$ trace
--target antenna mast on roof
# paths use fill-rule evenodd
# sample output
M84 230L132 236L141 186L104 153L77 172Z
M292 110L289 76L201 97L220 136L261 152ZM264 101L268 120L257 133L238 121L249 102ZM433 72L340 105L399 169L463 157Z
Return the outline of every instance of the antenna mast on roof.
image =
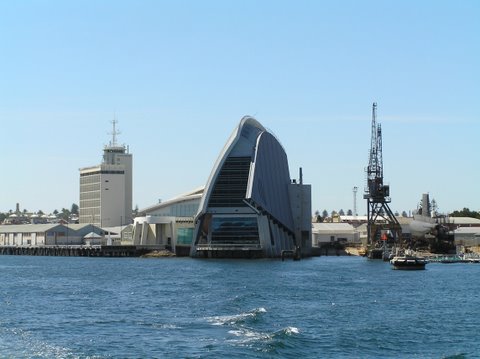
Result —
M353 216L356 217L358 215L357 210L357 195L358 187L356 186L354 187L353 188Z
M114 119L111 122L113 126L113 130L111 133L112 136L112 140L110 144L112 147L116 147L117 145L117 140L116 142L117 137L121 132L117 130L116 129L116 125L118 122L114 115Z

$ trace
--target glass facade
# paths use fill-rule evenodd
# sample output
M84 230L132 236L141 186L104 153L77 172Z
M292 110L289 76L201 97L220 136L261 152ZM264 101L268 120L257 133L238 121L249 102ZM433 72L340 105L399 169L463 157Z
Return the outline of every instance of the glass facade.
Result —
M194 217L198 210L200 199L196 199L174 204L169 205L163 208L150 212L149 213L150 215L159 216L188 217Z
M243 207L246 205L243 202L246 196L246 192L251 162L251 157L229 157L225 162L219 174L210 198L209 207Z
M241 245L259 245L259 240L258 223L256 217L213 217L211 225L211 243L214 244Z
M177 245L191 245L193 238L194 229L192 228L178 228L177 231Z

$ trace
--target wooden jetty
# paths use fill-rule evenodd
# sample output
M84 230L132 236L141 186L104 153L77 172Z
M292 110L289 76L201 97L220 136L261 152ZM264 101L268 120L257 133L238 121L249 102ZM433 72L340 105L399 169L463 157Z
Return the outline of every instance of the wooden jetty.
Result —
M164 250L166 246L147 246L125 245L93 245L89 246L79 245L53 245L49 246L0 246L0 255L21 255L44 256L69 256L92 257L138 257L156 250Z

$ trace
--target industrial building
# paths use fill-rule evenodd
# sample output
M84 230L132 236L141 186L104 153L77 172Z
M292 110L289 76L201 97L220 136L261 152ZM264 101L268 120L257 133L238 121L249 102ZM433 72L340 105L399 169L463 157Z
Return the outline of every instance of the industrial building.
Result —
M100 164L92 167L80 168L80 210L79 223L84 224L93 224L102 227L110 227L119 226L132 223L132 156L125 145L117 145L116 136L118 133L115 128L116 122L114 119L113 126L112 140L109 145L104 147L103 162Z
M460 246L464 248L480 247L480 227L458 227L454 232L454 239L456 247Z
M68 225L60 224L25 224L21 225L0 225L0 246L21 246L28 247L70 245L101 244L105 244L106 238L104 230L94 225L89 224L87 225L72 224Z
M312 223L313 227L312 231L313 237L313 246L319 247L325 244L337 243L348 244L361 244L361 232L356 228L352 225L348 223ZM366 234L366 228L365 230L365 236Z
M304 255L311 255L311 186L303 184L301 169L299 181L291 180L286 153L279 141L254 118L245 116L234 130L216 161L203 193L195 220L195 227L190 256L199 257L280 257L283 251L295 251Z

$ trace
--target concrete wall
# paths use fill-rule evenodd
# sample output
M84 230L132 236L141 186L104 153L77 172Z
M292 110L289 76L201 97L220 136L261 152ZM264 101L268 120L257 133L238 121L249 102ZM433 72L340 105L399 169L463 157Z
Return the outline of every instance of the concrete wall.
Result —
M314 233L313 236L313 242L315 246L317 246L321 244L345 240L350 243L359 243L360 241L359 233Z
M311 255L312 245L312 235L311 212L311 185L298 184L294 183L289 185L289 190L291 207L294 222L295 234L297 240L297 244L301 246L303 256L304 255Z
M125 208L126 204L125 193L125 176L122 174L102 174L101 193L101 227L110 227L119 226L125 223Z
M469 234L455 234L455 244L458 245L469 247L470 246L479 246L480 244L480 235L478 234L471 233Z
M173 217L164 217L161 222L159 218L155 219L150 218L150 222L145 219L142 223L137 217L134 225L133 242L136 245L153 245L166 246L170 245L173 251L177 243L177 230L180 228L194 228L193 219L177 219Z

